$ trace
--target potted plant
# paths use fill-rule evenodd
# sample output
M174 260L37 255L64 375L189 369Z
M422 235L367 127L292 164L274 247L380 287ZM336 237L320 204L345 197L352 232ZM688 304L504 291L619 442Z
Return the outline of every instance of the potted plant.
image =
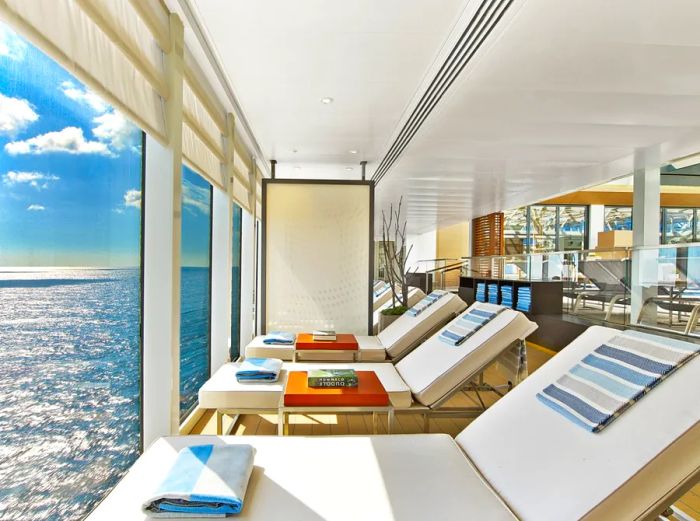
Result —
M401 222L402 197L396 209L391 204L388 219L384 211L382 211L383 224L382 229L382 250L384 255L386 276L392 292L392 306L381 311L379 319L379 330L381 331L408 310L408 294L407 271L406 267L412 247L406 248L406 221Z

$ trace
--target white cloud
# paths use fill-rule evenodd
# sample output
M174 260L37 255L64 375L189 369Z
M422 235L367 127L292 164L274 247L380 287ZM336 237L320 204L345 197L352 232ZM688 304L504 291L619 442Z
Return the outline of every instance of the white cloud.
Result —
M103 114L94 118L92 121L98 125L92 131L95 136L101 141L109 143L111 147L117 150L121 150L128 146L133 146L137 144L140 133L137 128L133 125L120 113L116 111L112 111Z
M130 189L125 192L124 197L124 205L128 207L141 208L141 200L142 202L141 190L134 189Z
M26 45L22 39L15 33L2 23L0 23L0 56L5 56L12 60L17 61L23 60L25 55Z
M65 81L61 83L60 88L67 97L73 100L91 107L95 111L99 113L103 113L110 109L108 104L103 101L100 97L88 89L82 88L69 81Z
M203 187L199 187L191 183L191 182L183 178L182 202L185 208L189 210L193 213L199 212L205 215L209 215L210 211L210 189Z
M11 155L28 154L37 155L50 152L65 152L71 154L93 154L110 155L111 153L106 144L98 141L90 141L85 139L82 129L75 127L67 127L59 131L49 132L26 140L10 142L5 145L5 151Z
M31 123L35 122L39 117L27 100L19 98L9 97L0 93L0 135L3 134L13 136L22 130Z
M8 171L3 177L3 183L8 186L11 186L19 184L27 184L30 186L39 190L48 188L50 182L59 180L59 177L54 175L37 172L15 171Z
M37 204L32 204L28 206L26 210L29 211L44 211L46 208L44 206Z

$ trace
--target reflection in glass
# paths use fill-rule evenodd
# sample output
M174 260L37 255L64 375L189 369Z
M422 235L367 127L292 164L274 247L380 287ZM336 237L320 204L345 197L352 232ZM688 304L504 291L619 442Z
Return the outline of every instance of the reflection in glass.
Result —
M527 239L527 207L515 208L517 209L508 210L504 212L504 240L505 254L521 254L527 251L526 243Z
M0 519L65 521L82 519L138 457L140 441L140 382L141 258L140 253L142 169L141 131L58 65L4 25L0 25L0 61L0 300Z
M182 186L182 236L181 253L182 259L181 282L180 365L180 414L183 419L196 404L198 390L210 375L210 278L212 186L188 167L183 167Z
M557 229L556 225L557 215L557 206L530 206L530 217L531 247L530 252L534 253L556 251L556 243Z
M691 208L665 208L663 211L663 217L664 221L663 228L663 236L665 244L673 244L693 242L694 222L694 210Z
M558 206L559 216L559 238L558 251L580 250L584 249L586 230L586 207L582 206Z
M605 231L620 230L632 230L632 207L614 207L606 206L604 210L604 217L605 223L604 227Z

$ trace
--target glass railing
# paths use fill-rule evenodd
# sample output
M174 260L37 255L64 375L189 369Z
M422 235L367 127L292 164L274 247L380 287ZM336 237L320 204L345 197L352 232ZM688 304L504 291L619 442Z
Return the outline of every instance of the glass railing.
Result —
M454 285L445 282L457 266L460 278L455 284L464 298L503 302L503 287L509 287L507 302L516 307L518 287L532 286L530 299L535 303L538 283L551 283L539 298L548 300L547 305L540 308L595 323L650 328L700 337L700 242L681 245L589 250L462 258L458 261L434 260L435 268L424 271L434 287L455 290ZM561 301L561 305L552 305L553 294ZM427 266L432 261L423 261Z

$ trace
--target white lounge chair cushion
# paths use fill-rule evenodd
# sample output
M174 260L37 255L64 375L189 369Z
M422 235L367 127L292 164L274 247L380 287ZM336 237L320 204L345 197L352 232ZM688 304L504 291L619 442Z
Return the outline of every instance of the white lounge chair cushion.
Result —
M389 362L379 363L334 363L330 366L326 364L316 362L310 363L299 362L297 363L285 363L283 367L288 371L306 371L313 369L330 367L340 369L353 369L357 371L374 371L388 394L392 405L396 408L407 408L411 406L412 402L411 390L402 379L399 375L394 365Z
M281 402L281 398L286 382L287 374L285 370L281 371L278 381L274 382L239 383L234 375L241 363L227 363L218 369L211 378L206 381L199 391L199 407L207 409L222 409L229 408L259 410L264 409L277 409Z
M276 409L281 405L288 371L307 371L311 369L326 368L329 364L317 363L294 363L290 362L283 365L283 369L277 382L239 383L235 377L235 372L241 364L235 363L224 364L199 390L199 407L207 409L248 409L252 411L264 409ZM332 368L352 368L356 370L374 371L378 377L388 394L392 405L397 408L407 408L411 406L412 400L410 388L405 384L391 363L333 363Z
M189 436L160 438L143 454L111 493L89 517L89 521L103 521L119 519L146 520L139 503L151 489L158 486L181 448L193 445L212 443L247 443L256 447L255 465L245 497L244 508L236 519L252 521L423 521L429 519L444 521L475 519L500 521L516 519L481 479L452 439L445 434L361 437L239 437ZM329 464L343 470L336 472L326 470Z
M392 298L392 293L391 289L389 289L377 297L374 297L373 302L373 311L375 311L383 305Z
M360 359L362 361L369 361L380 362L386 360L386 350L377 336L360 336L356 335L356 339L358 343Z
M408 290L408 297L407 295L408 306L411 307L417 303L425 297L425 293L418 288L414 287L409 287ZM374 311L373 316L373 333L375 336L378 332L379 323L381 311L382 311L391 307L393 302L390 299L381 306Z
M700 357L692 360L625 412L601 433L593 434L575 425L539 402L534 396L603 342L618 334L617 330L596 326L590 328L477 419L456 439L487 480L521 519L541 521L571 519L638 519L658 499L700 468L700 408L697 403L700 392Z
M460 312L468 306L457 295L449 293L441 298L416 317L404 314L389 326L378 334L378 338L386 350L389 358L397 358L413 347L424 337L443 324L447 323L455 314Z
M536 329L536 325L528 320L522 313L507 308L459 346L451 346L438 339L438 332L396 364L397 371L412 391L415 399L421 403L430 406L446 395L462 382L467 376L476 375L481 368L495 359L515 341L525 338ZM475 303L469 309L479 306L487 309L494 306L482 303Z
M295 348L294 345L268 345L263 342L265 337L261 335L262 336L257 336L245 347L244 354L245 358L277 358L283 360L293 360Z

